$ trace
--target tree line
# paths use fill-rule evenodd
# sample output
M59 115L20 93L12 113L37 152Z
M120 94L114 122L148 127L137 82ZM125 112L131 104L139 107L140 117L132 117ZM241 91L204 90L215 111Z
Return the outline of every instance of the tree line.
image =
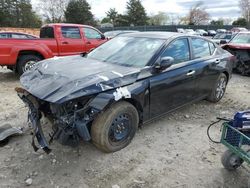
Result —
M0 0L0 26L11 27L39 27L42 23L41 19L40 18L34 11L31 4L30 0Z
M182 17L161 12L153 15L148 15L140 0L128 0L126 4L126 10L124 14L120 14L115 8L110 8L106 13L106 17L101 20L96 19L91 11L91 7L87 0L39 0L36 9L32 8L31 0L0 0L0 27L28 27L35 28L39 27L44 23L55 23L66 22L71 23L86 24L95 26L106 23L110 23L114 26L131 26L154 25L176 24L193 25L202 25L206 24L217 25L222 25L232 23L230 19L220 19L211 21L210 16L203 4L204 3L199 2L192 6L186 16ZM239 6L243 15L233 22L233 25L247 26L250 22L250 0L239 0Z

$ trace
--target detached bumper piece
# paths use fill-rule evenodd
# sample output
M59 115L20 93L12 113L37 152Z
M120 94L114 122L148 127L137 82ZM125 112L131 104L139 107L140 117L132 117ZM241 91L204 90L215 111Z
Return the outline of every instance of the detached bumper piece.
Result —
M39 105L35 98L31 95L25 90L21 88L17 88L15 89L19 96L25 104L27 104L29 108L28 119L31 123L34 131L34 134L32 140L32 145L35 151L36 151L39 149L35 144L34 138L36 137L39 144L42 149L48 154L52 151L51 150L49 147L49 146L48 142L47 142L42 130L40 121L41 117L41 113L39 110Z
M13 127L9 124L4 124L6 125L1 125L0 128L0 147L1 147L7 144L9 140L9 137L16 135L22 135L23 133L23 131L21 129Z

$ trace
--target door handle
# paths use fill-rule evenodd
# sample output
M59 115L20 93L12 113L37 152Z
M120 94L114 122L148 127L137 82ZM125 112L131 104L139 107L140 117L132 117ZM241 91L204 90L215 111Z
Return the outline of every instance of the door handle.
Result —
M216 59L215 62L215 64L218 64L222 61L220 59Z
M61 43L63 44L70 44L66 41L65 41L63 42Z
M91 44L91 42L89 41L85 44Z
M189 76L194 75L196 71L195 70L191 70L185 75Z

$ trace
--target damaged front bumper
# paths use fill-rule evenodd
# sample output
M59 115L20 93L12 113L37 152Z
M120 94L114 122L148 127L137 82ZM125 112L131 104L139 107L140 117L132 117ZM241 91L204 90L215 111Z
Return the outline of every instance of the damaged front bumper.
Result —
M21 88L17 88L15 89L18 95L22 100L29 108L28 117L28 119L31 123L34 131L33 134L32 141L32 145L35 151L36 151L39 149L35 144L34 137L36 137L38 142L40 146L47 154L51 152L51 150L49 147L49 146L48 142L47 142L42 130L41 125L40 118L41 120L41 113L39 110L39 105L35 98L31 95L25 90Z
M28 121L32 124L33 130L32 146L36 152L39 148L35 144L35 138L36 138L40 146L47 154L51 152L49 145L54 139L58 140L61 144L68 145L76 145L80 140L89 141L91 140L90 131L90 124L93 120L96 115L97 115L98 111L92 108L90 109L87 102L83 105L79 105L79 101L77 104L72 104L74 109L69 112L65 113L61 112L62 105L57 105L45 102L41 103L41 101L32 95L24 89L20 88L15 88L18 95L22 100L29 108L28 117ZM54 131L50 135L50 139L48 143L43 132L40 119L41 120L42 116L49 116L53 123L52 130Z

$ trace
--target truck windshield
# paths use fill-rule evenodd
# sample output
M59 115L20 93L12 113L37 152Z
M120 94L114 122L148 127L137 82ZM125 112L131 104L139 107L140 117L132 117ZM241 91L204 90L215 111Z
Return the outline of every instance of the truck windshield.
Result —
M41 27L40 34L40 38L54 38L54 31L53 27L43 27L42 29Z
M245 44L250 43L250 33L240 33L234 37L230 42L231 43L238 43Z
M165 40L161 39L148 38L130 37L125 37L119 36L121 37L116 37L113 39L105 43L91 52L87 55L87 58L94 59L105 62L126 66L138 67L142 67L146 66L149 61L160 47L164 44Z

